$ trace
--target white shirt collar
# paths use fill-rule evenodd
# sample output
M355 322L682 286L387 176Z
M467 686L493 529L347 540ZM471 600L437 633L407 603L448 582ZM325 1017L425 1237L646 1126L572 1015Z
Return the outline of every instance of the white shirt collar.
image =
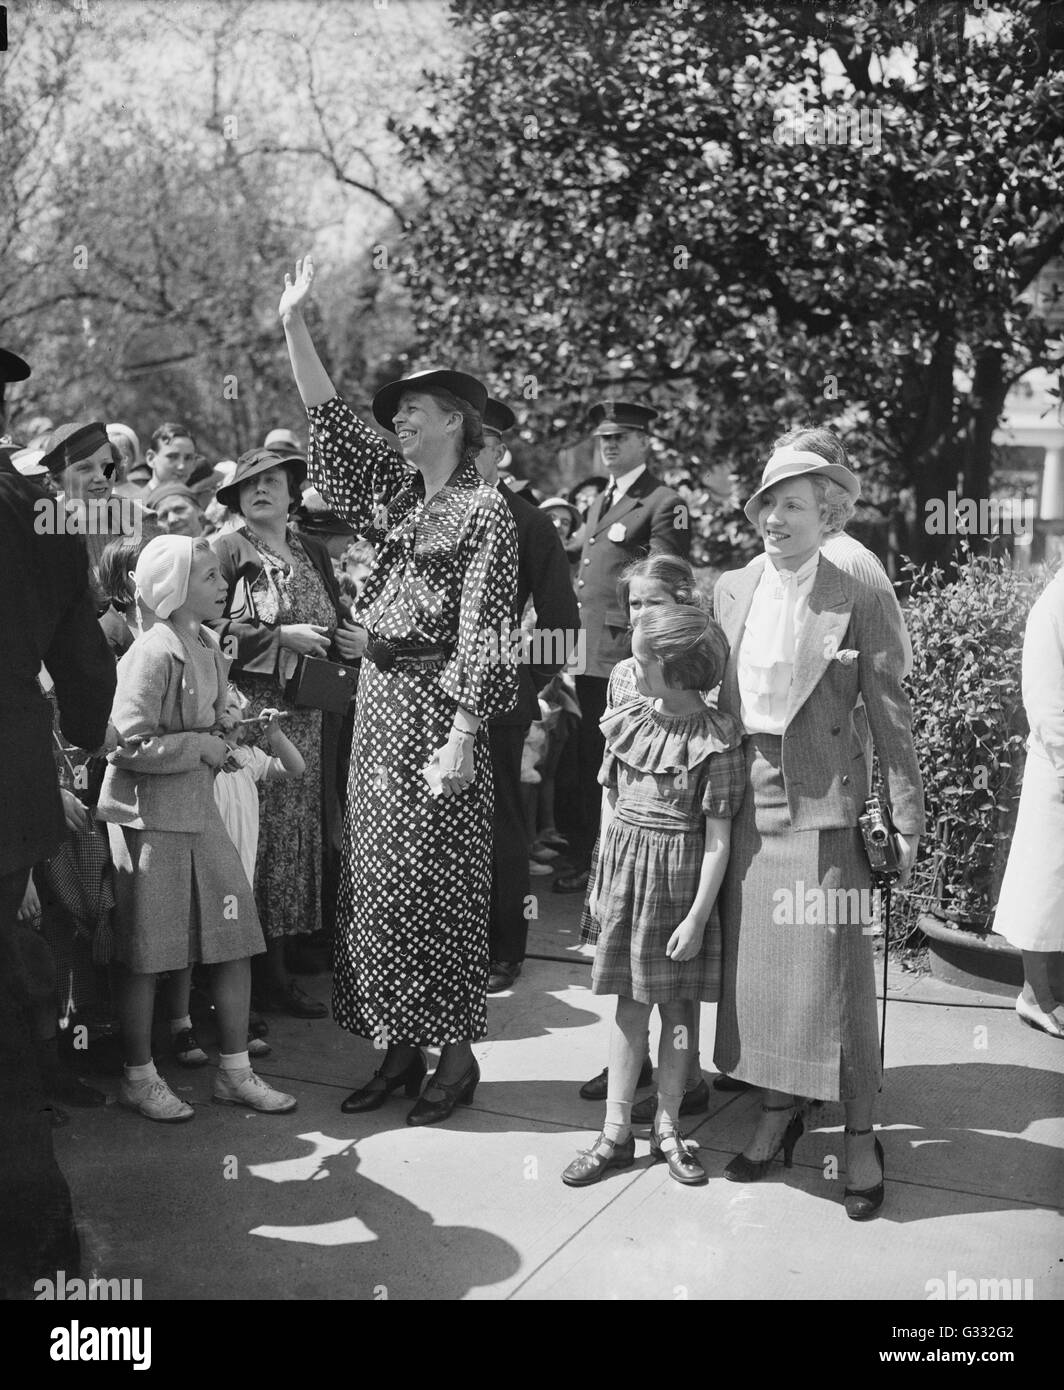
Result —
M614 478L613 483L615 496L623 496L629 491L631 486L647 469L647 465L643 463L621 475Z
M797 583L798 589L804 589L810 584L816 573L821 556L818 549L796 572L776 567L770 559L766 557L765 568L763 577L785 584L791 581L791 575Z

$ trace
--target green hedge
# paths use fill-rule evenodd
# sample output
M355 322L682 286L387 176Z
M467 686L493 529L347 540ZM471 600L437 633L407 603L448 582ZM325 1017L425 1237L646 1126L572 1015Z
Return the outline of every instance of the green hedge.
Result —
M908 685L913 708L913 731L927 799L928 829L909 888L901 896L902 921L912 927L921 911L931 911L979 929L988 929L1003 874L1016 815L1028 728L1021 697L1022 648L1027 615L1050 577L1044 569L1018 571L1008 559L977 556L966 550L951 575L936 568L911 569L912 587L906 618L915 658Z

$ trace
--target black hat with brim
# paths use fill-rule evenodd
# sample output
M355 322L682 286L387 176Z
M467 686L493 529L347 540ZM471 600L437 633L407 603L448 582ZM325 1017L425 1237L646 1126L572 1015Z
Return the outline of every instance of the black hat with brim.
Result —
M516 422L515 414L506 404L489 396L482 420L482 429L500 435L512 429Z
M0 348L0 385L26 380L31 374L31 369L28 363L16 354L8 350Z
M247 452L239 457L232 480L216 493L216 499L232 511L239 511L239 492L242 485L247 480L272 468L283 466L295 475L296 492L307 476L307 461L298 454L280 454L264 448L258 448Z
M444 390L468 404L483 417L488 403L488 392L479 380L465 373L443 369L432 369L419 372L386 384L373 396L372 409L374 417L385 429L394 432L394 417L402 396L408 392L422 392L430 394L434 391Z

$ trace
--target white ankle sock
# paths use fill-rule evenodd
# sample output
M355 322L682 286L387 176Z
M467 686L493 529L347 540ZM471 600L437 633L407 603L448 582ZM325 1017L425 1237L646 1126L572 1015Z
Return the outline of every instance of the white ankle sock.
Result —
M659 1089L657 1109L655 1117L655 1128L660 1136L669 1131L676 1133L679 1129L680 1109L683 1098L683 1092L675 1094L665 1092Z
M628 1139L631 1132L631 1117L632 1103L607 1099L606 1106L606 1114L603 1130L605 1137L615 1143L621 1143Z
M170 1031L172 1037L186 1030L191 1030L192 1025L190 1016L186 1015L185 1017L172 1019L170 1021Z
M124 1069L125 1079L131 1083L138 1083L154 1079L157 1075L156 1069L153 1059L146 1064L133 1066L125 1065Z
M219 1053L220 1068L224 1071L233 1072L250 1071L251 1067L249 1053L245 1050L234 1054Z

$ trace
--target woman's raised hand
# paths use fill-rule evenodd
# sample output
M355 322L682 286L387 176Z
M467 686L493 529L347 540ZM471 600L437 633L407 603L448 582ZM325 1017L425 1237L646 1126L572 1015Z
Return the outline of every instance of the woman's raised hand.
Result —
M302 305L310 290L315 272L313 258L309 255L296 261L295 278L286 272L284 279L284 289L278 307L279 317L283 320L290 314L301 312Z

